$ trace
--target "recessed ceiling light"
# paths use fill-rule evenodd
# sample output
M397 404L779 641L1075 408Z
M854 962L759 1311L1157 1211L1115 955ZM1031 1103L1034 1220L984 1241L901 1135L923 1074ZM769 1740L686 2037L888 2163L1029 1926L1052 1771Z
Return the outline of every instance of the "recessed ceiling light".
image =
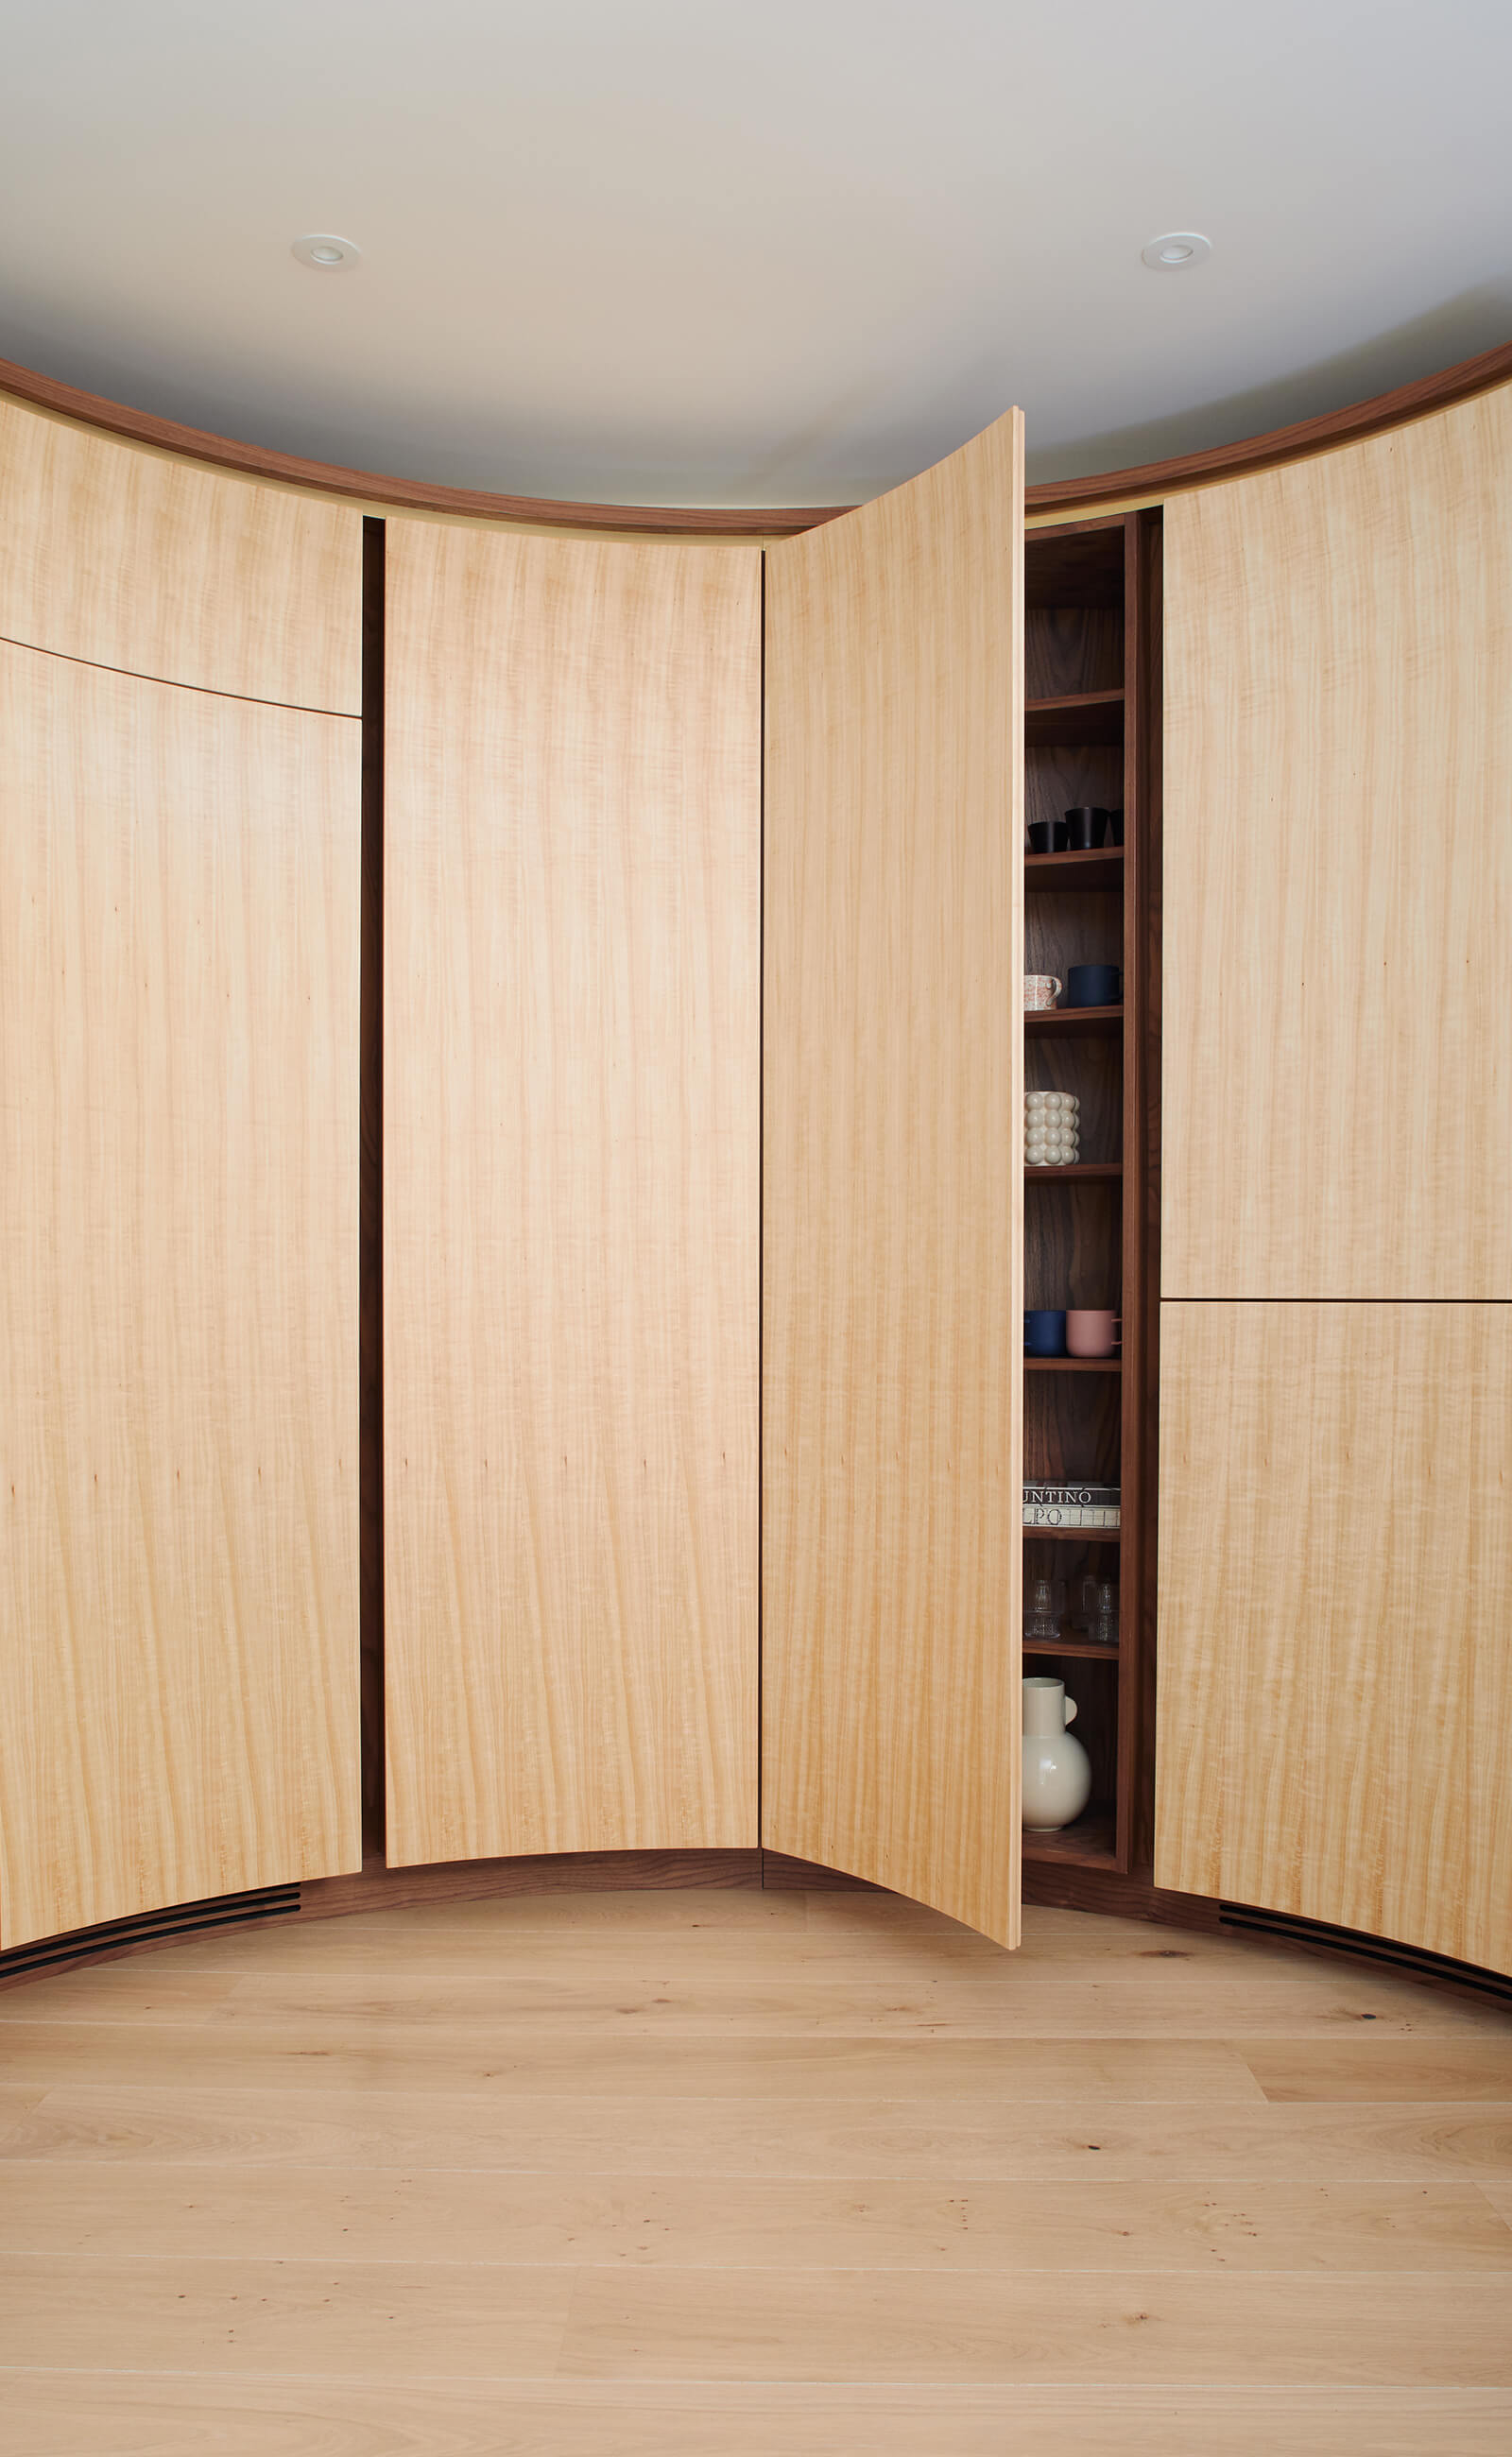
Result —
M1154 238L1142 249L1142 260L1149 267L1158 270L1179 270L1201 261L1211 255L1211 243L1206 237L1192 232L1170 232Z
M298 260L315 269L329 270L343 269L359 260L362 251L353 241L331 234L309 234L293 242L292 253Z

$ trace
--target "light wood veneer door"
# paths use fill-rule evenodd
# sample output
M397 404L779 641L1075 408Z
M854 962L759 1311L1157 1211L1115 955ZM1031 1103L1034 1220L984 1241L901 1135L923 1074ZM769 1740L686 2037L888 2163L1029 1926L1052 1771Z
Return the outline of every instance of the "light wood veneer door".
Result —
M1398 1939L1492 1969L1512 1970L1512 1819L1505 1766L1512 1722L1512 1309L1504 1306L1168 1303L1162 1307L1159 1696L1155 1879L1161 1885L1261 1906Z
M389 1861L396 1865L546 1850L755 1845L756 1835L759 1119L760 550L559 541L393 521L388 529L384 1151L385 1595Z
M358 1697L358 1163L361 745L355 722L188 691L0 645L0 1940L6 1945L197 1897L339 1872L360 1865Z
M1017 1942L1019 1896L1020 1599L1022 1553L1022 421L1015 412L937 468L870 506L768 551L763 1516L763 1841L775 1848L857 1873L941 1908L1005 1943Z
M1165 511L1163 1292L1170 1297L1512 1299L1512 388L1502 388L1358 445L1171 500Z
M130 672L291 706L358 716L362 704L362 515L353 508L216 471L0 399L0 637ZM351 619L331 619L343 605Z

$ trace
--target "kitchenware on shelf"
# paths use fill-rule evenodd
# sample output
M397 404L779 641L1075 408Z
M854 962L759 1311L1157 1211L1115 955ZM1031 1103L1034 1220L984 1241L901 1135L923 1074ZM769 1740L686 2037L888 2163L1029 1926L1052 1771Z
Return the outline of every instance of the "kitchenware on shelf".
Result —
M1045 1357L1065 1355L1065 1310L1025 1310L1024 1316L1024 1349L1026 1355Z
M1081 806L1065 811L1063 815L1067 850L1094 850L1100 842L1104 827L1110 815L1101 807Z
M1091 1633L1096 1641L1112 1646L1117 1644L1119 1636L1117 1586L1108 1581L1099 1582L1097 1590L1097 1607Z
M1103 841L1108 847L1123 847L1125 841L1124 827L1124 810L1120 808L1106 813Z
M1066 979L1065 1006L1082 1008L1118 1004L1122 995L1122 977L1118 967L1106 964L1069 965Z
M1025 1153L1027 1166L1064 1166L1073 1163L1079 1158L1079 1103L1075 1096L1042 1092L1025 1094Z
M1117 1352L1121 1344L1121 1318L1113 1309L1068 1309L1066 1319L1067 1354L1086 1358L1110 1357Z
M1042 855L1066 849L1066 831L1064 822L1059 820L1042 820L1028 823L1027 832L1029 852Z
M1029 1612L1025 1621L1025 1635L1026 1641L1048 1642L1058 1640L1060 1633L1055 1610L1052 1580L1040 1578L1033 1582Z
M1097 1618L1100 1581L1089 1569L1076 1581L1068 1614L1071 1630L1082 1636L1090 1636Z
M1077 1713L1076 1701L1067 1698L1063 1681L1046 1676L1027 1676L1023 1681L1024 1726L1023 1748L1022 1823L1030 1831L1057 1831L1074 1821L1085 1810L1091 1792L1090 1764L1085 1747L1066 1727Z
M1025 974L1024 978L1024 1006L1025 1012L1038 1012L1052 1009L1064 986L1060 978L1040 974Z

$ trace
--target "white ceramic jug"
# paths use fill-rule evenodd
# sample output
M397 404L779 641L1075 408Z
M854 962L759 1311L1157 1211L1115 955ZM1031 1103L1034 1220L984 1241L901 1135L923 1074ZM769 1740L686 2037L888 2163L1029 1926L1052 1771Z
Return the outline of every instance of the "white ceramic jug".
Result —
M1047 1676L1029 1676L1023 1681L1024 1720L1022 1824L1027 1830L1053 1831L1072 1823L1086 1808L1091 1790L1090 1764L1085 1747L1065 1728L1077 1713L1076 1702L1067 1698L1063 1681Z

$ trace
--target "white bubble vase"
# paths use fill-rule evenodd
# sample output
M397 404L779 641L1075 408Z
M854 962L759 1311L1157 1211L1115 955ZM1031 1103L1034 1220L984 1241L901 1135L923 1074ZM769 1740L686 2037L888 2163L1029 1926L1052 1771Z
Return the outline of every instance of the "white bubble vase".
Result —
M1075 1701L1067 1698L1063 1681L1046 1676L1029 1676L1023 1680L1024 1723L1022 1823L1025 1830L1042 1832L1058 1830L1073 1822L1086 1809L1091 1791L1091 1766L1085 1747L1066 1727L1078 1712Z

